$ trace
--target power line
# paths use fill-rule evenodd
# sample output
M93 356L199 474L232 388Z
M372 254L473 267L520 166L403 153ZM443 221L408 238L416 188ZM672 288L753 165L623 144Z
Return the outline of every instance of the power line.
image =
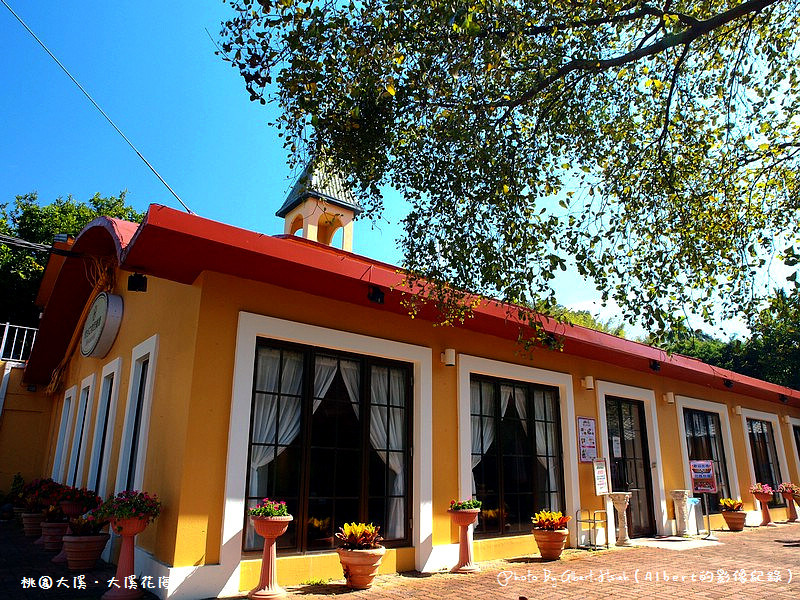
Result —
M3 234L0 234L0 244L26 249L38 251L49 251L50 247L46 245L28 241L17 237Z
M3 4L26 30L57 64L108 122L127 143L161 182L177 200L188 213L194 214L178 195L120 129L76 79L31 29L15 12L5 0L0 0Z

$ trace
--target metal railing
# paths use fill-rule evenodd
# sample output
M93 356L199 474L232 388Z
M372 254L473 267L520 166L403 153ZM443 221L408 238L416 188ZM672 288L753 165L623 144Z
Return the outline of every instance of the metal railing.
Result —
M29 356L38 331L36 328L13 325L8 322L0 325L3 329L2 334L2 340L0 343L0 360L5 361L26 361Z

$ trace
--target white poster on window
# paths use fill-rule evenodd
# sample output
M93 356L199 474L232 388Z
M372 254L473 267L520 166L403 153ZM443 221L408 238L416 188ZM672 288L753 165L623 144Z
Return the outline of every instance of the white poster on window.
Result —
M592 462L597 456L595 419L586 417L577 417L578 431L579 455L580 462Z
M621 438L618 436L612 436L612 450L614 458L622 458L622 453Z

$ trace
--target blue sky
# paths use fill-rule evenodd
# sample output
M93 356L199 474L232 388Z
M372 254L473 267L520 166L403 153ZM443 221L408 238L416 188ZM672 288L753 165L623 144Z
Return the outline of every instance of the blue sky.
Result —
M282 233L282 222L274 215L294 181L276 132L267 125L273 110L251 102L238 73L215 54L215 47L206 30L217 40L221 22L231 10L220 1L196 2L177 0L169 3L146 0L132 4L88 1L66 2L7 0L148 159L196 214L269 234ZM96 192L109 196L127 188L129 203L143 211L150 202L181 208L164 187L59 68L4 7L0 5L0 44L2 48L0 106L0 202L12 201L15 195L36 191L43 203L69 194L84 201ZM400 261L394 242L397 228L382 222L380 232L373 232L369 222L360 222L355 251L390 262ZM386 216L396 225L404 211L393 206Z
M197 215L269 234L282 233L283 222L274 215L296 179L286 164L286 155L277 134L268 124L274 114L272 107L250 102L239 73L217 56L211 37L218 40L220 24L232 11L222 0L120 3L89 1L73 2L6 0L89 92ZM0 82L0 202L12 201L15 195L36 191L43 204L69 194L84 202L95 193L115 195L126 188L128 202L141 211L153 202L181 209L173 197L52 60L2 5L0 5ZM406 208L395 198L389 198L383 223L357 222L353 251L394 264L402 262L396 242ZM589 310L607 319L616 313L613 307L601 309L595 303L598 293L575 276L567 275L557 283L559 301L569 306ZM629 334L640 335L640 329L628 327Z

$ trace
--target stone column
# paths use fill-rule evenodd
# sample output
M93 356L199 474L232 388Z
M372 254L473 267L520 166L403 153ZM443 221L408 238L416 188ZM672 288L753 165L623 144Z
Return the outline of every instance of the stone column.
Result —
M613 503L619 517L618 526L619 531L616 542L616 546L626 546L630 544L630 540L628 531L627 516L626 510L628 506L631 496L631 492L616 492L608 494Z
M688 534L688 506L689 490L670 490L670 496L674 503L674 507L676 523L676 536L684 536Z

